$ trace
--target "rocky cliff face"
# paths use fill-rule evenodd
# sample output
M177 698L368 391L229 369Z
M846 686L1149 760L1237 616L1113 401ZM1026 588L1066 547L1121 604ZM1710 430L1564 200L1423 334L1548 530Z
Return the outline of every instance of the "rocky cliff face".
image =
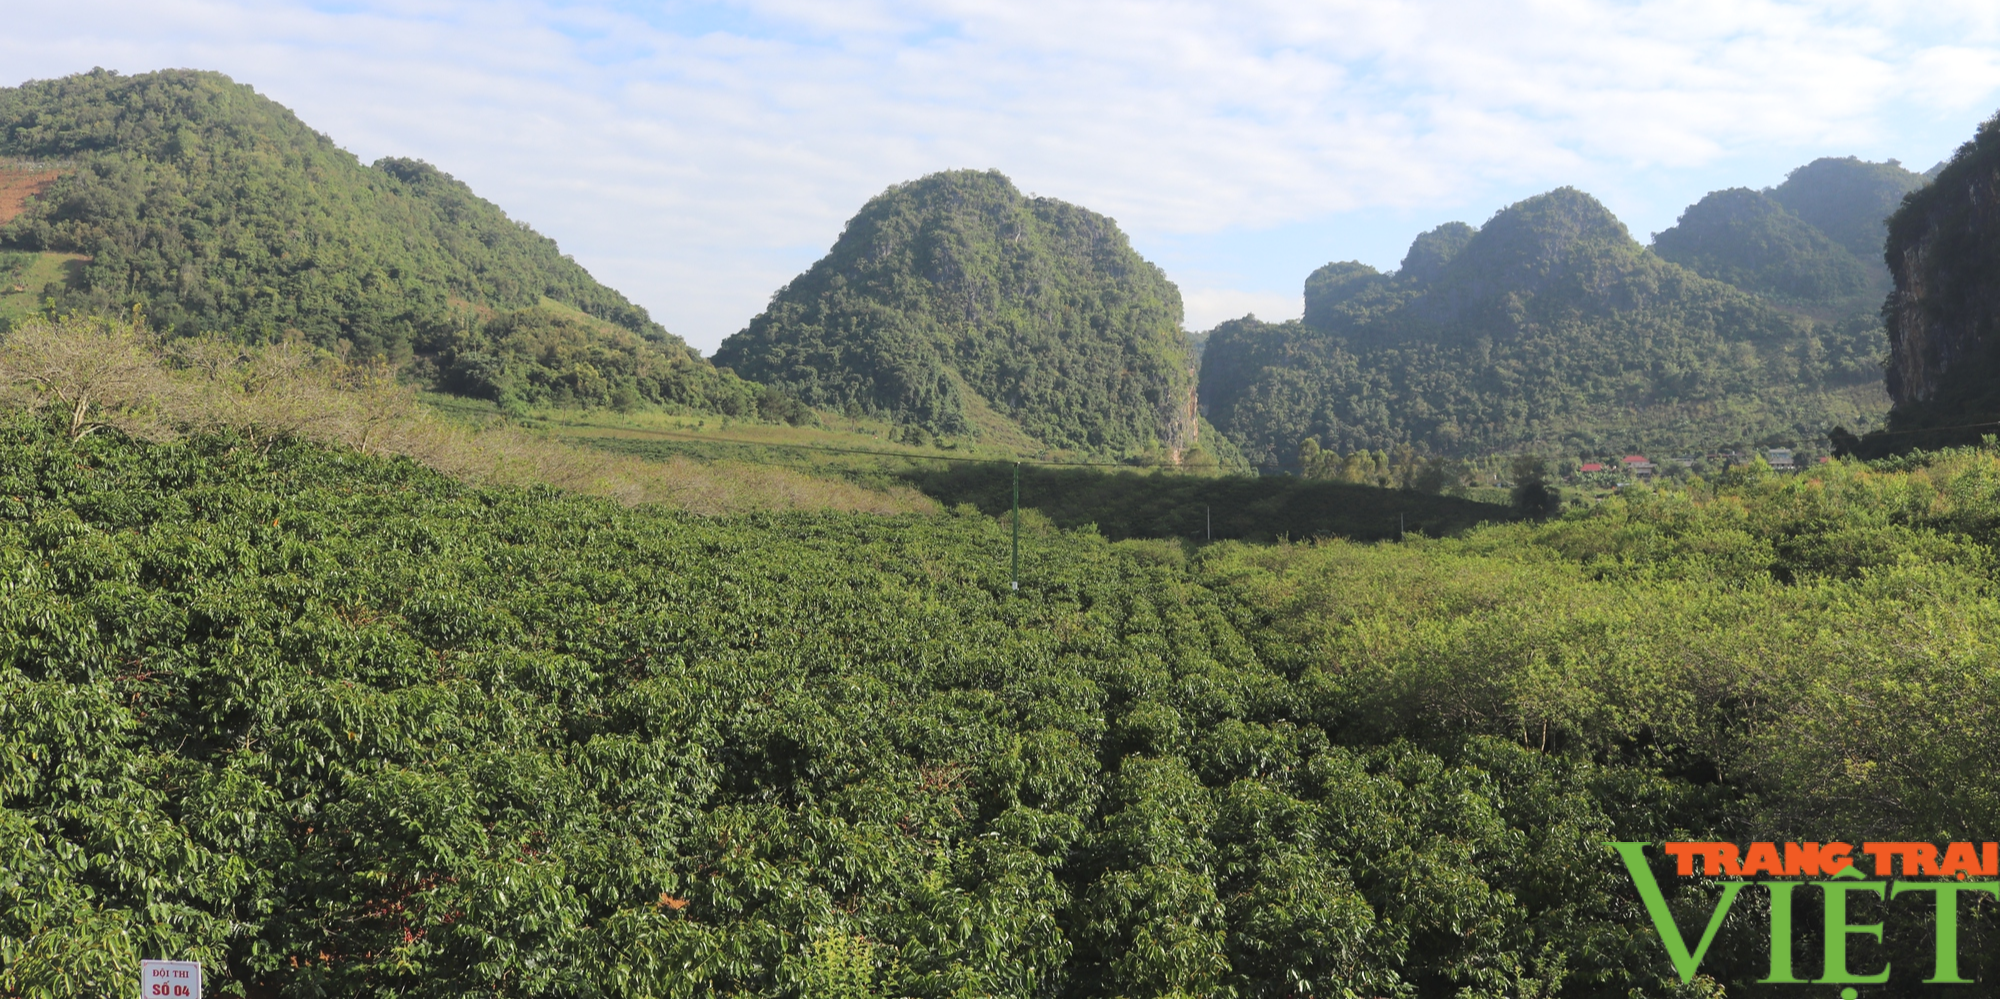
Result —
M1968 367L1969 362L1986 357L1993 343L2000 312L2000 179L2000 117L1983 124L1975 140L1965 145L1929 187L1912 194L1891 220L1886 256L1895 285L1884 307L1890 347L1886 387L1900 410L1937 401L1958 383L1990 376L1983 365Z

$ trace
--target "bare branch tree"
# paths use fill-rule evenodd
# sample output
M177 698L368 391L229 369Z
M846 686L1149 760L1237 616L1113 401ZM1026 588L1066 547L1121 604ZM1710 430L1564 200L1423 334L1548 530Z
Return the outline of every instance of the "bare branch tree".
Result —
M152 338L135 316L131 321L89 317L66 317L54 322L30 321L9 332L0 344L0 386L15 396L24 396L31 409L56 406L66 415L69 437L74 441L104 427L114 427L148 436L165 428L159 423L160 409L176 388L154 357Z

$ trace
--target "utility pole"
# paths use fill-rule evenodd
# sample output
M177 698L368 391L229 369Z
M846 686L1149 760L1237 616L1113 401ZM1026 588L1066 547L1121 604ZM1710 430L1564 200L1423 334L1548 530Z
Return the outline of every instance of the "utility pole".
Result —
M1205 517L1205 540L1212 542L1212 512L1209 505L1204 505Z
M1014 466L1013 481L1012 545L1011 590L1018 591L1020 519L1019 507L1020 485L1019 479L1020 465L1017 461Z

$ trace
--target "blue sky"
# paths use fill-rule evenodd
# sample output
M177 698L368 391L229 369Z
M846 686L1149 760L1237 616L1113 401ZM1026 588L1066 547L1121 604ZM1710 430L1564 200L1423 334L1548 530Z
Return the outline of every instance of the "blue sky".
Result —
M0 40L0 85L103 67L134 73L170 66L218 69L282 102L365 161L397 154L428 159L534 226L706 352L743 325L777 288L823 253L862 202L888 185L943 168L1000 168L1025 190L1105 211L1182 287L1191 330L1251 311L1267 318L1297 316L1304 275L1331 259L1394 267L1414 233L1454 219L1478 224L1509 202L1568 183L1600 197L1643 241L1710 189L1777 184L1788 170L1821 155L1897 158L1919 171L1945 156L2000 105L2000 4L1953 2L1437 2L895 2L295 2L280 0L75 0L12 11Z

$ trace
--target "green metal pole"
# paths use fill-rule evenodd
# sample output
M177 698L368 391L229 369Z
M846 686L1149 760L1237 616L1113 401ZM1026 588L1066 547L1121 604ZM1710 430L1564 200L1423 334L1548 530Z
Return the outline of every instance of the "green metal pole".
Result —
M1014 465L1013 484L1012 541L1012 556L1011 589L1018 591L1019 563L1019 530L1020 526L1019 501L1020 491L1019 474L1020 466L1018 462Z

